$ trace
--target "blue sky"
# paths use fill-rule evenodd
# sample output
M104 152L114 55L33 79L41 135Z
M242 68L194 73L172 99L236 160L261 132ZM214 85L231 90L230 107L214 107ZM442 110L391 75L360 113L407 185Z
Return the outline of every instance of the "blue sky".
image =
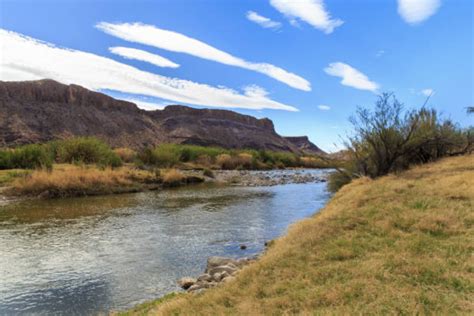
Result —
M197 107L224 108L259 117L268 117L274 121L277 131L283 135L308 135L312 141L325 150L333 151L349 128L347 119L358 105L372 106L378 93L385 91L394 92L408 108L422 105L428 94L432 94L429 104L464 126L473 124L473 118L465 116L465 107L474 106L473 81L473 18L474 2L469 0L362 0L358 1L336 0L239 0L73 1L8 1L0 0L0 25L1 31L0 80L24 80L48 77L66 83L76 83L120 98L138 101L142 107L150 108L179 103Z

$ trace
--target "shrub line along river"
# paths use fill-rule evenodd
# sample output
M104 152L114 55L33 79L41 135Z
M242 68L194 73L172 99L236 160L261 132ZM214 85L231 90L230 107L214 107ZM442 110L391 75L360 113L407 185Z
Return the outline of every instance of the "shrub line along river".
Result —
M0 314L22 314L27 313L50 315L94 314L129 308L139 303L159 297L169 292L180 290L176 282L180 277L198 275L203 271L208 257L215 255L233 257L251 256L264 250L264 242L284 234L289 224L313 214L323 207L329 198L325 182L250 187L207 185L142 193L69 199L21 201L0 207ZM314 175L324 175L330 172L325 170L305 170ZM283 170L281 175L292 176L292 170ZM247 249L241 250L239 244L245 244Z

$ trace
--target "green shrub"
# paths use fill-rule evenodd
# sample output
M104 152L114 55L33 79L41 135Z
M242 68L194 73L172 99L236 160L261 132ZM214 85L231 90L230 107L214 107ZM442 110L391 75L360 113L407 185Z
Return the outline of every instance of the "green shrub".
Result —
M106 167L117 168L122 166L124 164L123 163L119 155L116 153L112 151L104 155L97 164L98 165L102 167Z
M180 160L180 154L181 154L176 146L171 144L163 144L152 150L152 158L153 164L159 167L169 168L177 164Z
M137 154L137 159L136 164L141 166L146 165L154 165L155 163L154 159L153 152L152 148L148 147L146 147Z
M45 168L49 169L52 168L52 158L51 154L46 146L42 145L26 145L15 148L16 149L2 150L0 152L0 169L12 169L16 168L21 169L26 169Z
M102 166L118 167L122 165L122 162L118 154L113 151L105 142L93 137L79 137L65 140L51 142L50 144L51 150L57 162L64 163L95 164Z
M136 164L140 166L154 166L164 168L170 168L175 166L179 163L186 163L191 162L202 166L209 167L214 164L223 169L267 169L275 167L281 168L292 167L320 167L322 163L316 164L317 163L310 164L308 159L303 160L296 154L288 152L278 152L265 150L239 149L232 149L232 150L215 147L207 147L195 145L179 144L161 144L154 148L146 148L138 153ZM324 167L328 167L327 163Z
M351 182L352 179L347 173L339 171L335 171L329 175L328 182L328 190L333 193L337 192L341 187Z
M382 93L377 101L373 109L359 108L356 113L350 120L354 128L354 135L349 137L345 144L348 149L348 156L349 160L344 167L345 171L338 175L334 175L334 189L349 181L349 173L352 177L367 176L373 178L406 169L411 165L433 161L442 157L463 154L472 152L474 141L472 130L463 130L449 120L442 119L435 109L422 108L417 110L404 111L403 106L392 94Z
M12 151L8 150L0 150L0 169L11 169L13 168L12 157Z

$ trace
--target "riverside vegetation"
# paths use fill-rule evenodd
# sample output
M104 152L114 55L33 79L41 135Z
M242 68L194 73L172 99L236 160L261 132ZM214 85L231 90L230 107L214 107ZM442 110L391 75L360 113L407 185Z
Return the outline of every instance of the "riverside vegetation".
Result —
M91 137L81 137L54 141L44 144L33 144L0 150L0 184L7 187L3 192L8 195L37 196L48 198L134 192L166 186L177 186L186 184L203 182L205 178L211 178L215 175L211 169L238 170L262 170L293 167L319 168L332 166L327 160L312 156L303 156L292 153L261 150L232 150L215 147L207 147L191 145L163 144L153 148L145 148L137 152L129 148L111 148L101 140ZM200 175L189 175L182 171L191 169L201 171Z
M345 141L345 162L329 180L329 189L334 192L353 179L366 176L372 178L408 169L410 166L434 161L443 157L467 154L471 153L474 147L474 127L463 129L450 120L442 118L436 110L424 106L417 110L404 111L403 106L392 93L383 93L377 101L373 110L360 107L350 119L353 126L354 134ZM468 108L466 113L473 114L472 109Z

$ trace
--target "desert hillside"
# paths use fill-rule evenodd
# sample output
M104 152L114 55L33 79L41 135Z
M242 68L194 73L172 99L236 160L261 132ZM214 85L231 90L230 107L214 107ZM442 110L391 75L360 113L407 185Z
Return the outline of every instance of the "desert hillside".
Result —
M77 85L65 85L52 80L39 80L37 81L9 82L0 82L0 146L10 146L24 144L45 142L56 139L63 139L75 136L93 136L102 139L114 147L130 147L136 149L166 143L191 144L206 146L217 146L227 148L245 148L295 152L322 153L319 148L303 137L303 141L295 142L277 134L272 121L266 118L261 119L227 110L197 109L179 105L167 106L164 110L148 111L140 109L133 103L115 99L103 94L89 90Z

